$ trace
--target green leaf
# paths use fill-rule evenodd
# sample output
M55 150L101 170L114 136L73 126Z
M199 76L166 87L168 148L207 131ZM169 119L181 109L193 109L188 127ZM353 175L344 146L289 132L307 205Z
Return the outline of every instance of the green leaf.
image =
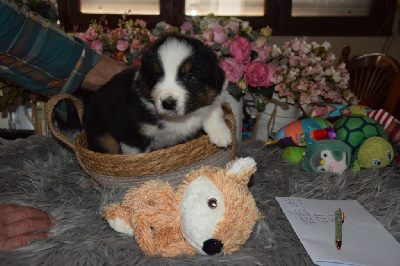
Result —
M239 87L238 87L234 84L230 84L227 88L229 93L237 100L241 100L239 99L243 96L242 92Z

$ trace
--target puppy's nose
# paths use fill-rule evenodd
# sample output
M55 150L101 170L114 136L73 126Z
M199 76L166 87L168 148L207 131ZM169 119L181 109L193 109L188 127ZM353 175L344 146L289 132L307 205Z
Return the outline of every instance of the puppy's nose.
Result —
M207 240L203 243L203 247L202 250L208 255L213 255L217 254L221 252L223 247L223 243L220 241L216 239L212 238Z
M176 107L176 100L170 97L162 101L162 105L163 109L168 110L174 110Z

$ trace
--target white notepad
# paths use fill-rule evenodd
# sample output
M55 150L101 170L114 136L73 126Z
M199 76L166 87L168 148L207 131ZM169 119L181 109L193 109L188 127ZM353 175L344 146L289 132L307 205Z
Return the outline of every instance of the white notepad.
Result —
M313 261L315 263L319 265L371 265L400 266L400 245L392 235L366 210L356 200L319 200L291 197L276 197L278 202L300 240ZM337 250L335 244L335 212L339 207L345 215L344 222L342 228L342 246L340 250Z

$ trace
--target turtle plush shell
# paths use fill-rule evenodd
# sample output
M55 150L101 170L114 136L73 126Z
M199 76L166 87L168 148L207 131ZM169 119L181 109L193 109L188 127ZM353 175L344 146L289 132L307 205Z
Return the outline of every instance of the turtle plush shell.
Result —
M334 129L338 139L344 142L349 145L352 151L352 158L356 155L359 148L367 138L378 136L388 140L388 135L384 130L383 126L376 121L366 116L353 114L352 115L348 115L340 119L334 123Z

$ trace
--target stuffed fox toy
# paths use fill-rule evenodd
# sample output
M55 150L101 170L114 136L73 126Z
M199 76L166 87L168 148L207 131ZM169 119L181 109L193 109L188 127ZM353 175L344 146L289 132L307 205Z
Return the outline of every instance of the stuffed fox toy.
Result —
M111 204L105 207L104 216L112 228L119 232L134 236L137 243L146 255L155 256L172 257L186 254L191 255L197 254L210 255L221 253L230 253L239 249L248 239L260 215L254 200L247 186L251 175L256 171L256 162L251 158L247 157L236 160L228 164L226 168L222 168L205 166L188 174L183 183L176 189L168 183L158 180L147 181L139 186L131 188L126 194L121 204Z

